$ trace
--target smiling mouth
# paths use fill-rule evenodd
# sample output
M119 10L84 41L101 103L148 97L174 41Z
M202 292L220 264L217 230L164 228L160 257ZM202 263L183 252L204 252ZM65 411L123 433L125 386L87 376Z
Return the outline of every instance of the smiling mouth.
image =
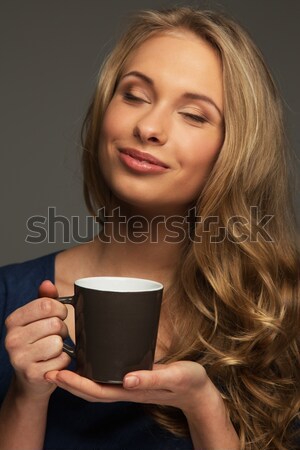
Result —
M170 167L168 165L156 158L152 155L151 154L134 149L130 148L123 148L118 150L120 153L128 156L141 163L144 163L145 166L150 165L152 165L167 169Z

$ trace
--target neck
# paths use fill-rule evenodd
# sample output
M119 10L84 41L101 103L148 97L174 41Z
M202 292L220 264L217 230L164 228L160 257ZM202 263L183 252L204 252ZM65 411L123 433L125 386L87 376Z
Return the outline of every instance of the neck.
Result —
M176 272L177 261L179 260L182 246L185 234L182 224L178 225L177 232L172 224L171 216L153 215L132 215L126 214L118 208L112 211L111 215L106 215L103 229L96 241L98 247L99 261L105 261L106 271L115 276L130 276L154 279L168 285L173 279Z

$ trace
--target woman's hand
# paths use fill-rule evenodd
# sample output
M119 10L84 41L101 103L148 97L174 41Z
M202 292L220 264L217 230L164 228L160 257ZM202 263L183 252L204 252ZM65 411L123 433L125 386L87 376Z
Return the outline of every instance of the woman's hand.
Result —
M122 386L98 384L75 373L66 370L47 372L46 379L77 396L92 402L111 402L124 401L165 405L176 407L181 409L185 415L188 423L193 444L195 449L207 449L214 450L218 449L235 450L240 449L239 439L233 427L221 396L219 392L207 375L205 369L198 363L186 361L180 361L169 364L163 365L154 365L153 371L140 371L128 373L124 378Z
M128 401L143 403L148 403L166 405L177 407L184 411L192 409L194 406L199 405L200 398L206 387L211 384L204 368L198 363L186 361L180 361L169 364L161 365L154 365L153 371L138 371L129 373L124 377L123 386L119 386L106 384L99 384L70 371L54 371L46 373L46 379L54 383L77 396L89 401L96 402L105 402Z
M52 299L58 296L55 286L49 281L44 281L41 285L39 291L40 298L29 303L13 312L6 320L7 335L5 344L10 357L10 360L15 370L15 387L20 395L40 398L44 396L48 398L55 388L52 384L48 383L44 378L44 374L50 370L59 370L65 368L71 360L66 353L62 352L63 340L68 335L68 331L64 321L67 315L67 308L57 301Z

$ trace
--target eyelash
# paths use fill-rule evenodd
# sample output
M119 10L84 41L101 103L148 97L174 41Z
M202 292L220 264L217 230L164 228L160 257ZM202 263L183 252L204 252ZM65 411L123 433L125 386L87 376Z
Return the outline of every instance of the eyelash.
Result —
M209 121L203 116L198 115L190 113L185 113L181 112L180 114L195 122L204 124L205 123ZM136 96L129 92L125 92L123 95L123 99L127 101L138 103L148 103L143 99L141 98Z
M145 102L145 100L141 98L136 96L129 92L125 92L123 95L124 100L129 101L135 102L137 103L141 103Z
M200 116L195 114L189 113L179 113L186 117L198 123L205 123L209 121L203 116Z

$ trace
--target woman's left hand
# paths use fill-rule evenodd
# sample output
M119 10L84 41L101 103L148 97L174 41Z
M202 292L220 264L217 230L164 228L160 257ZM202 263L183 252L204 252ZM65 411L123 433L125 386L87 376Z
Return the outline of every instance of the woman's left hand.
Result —
M198 408L204 393L207 389L211 392L212 384L208 377L204 368L198 363L187 361L179 361L173 363L161 365L155 364L152 371L147 370L131 372L126 375L123 380L123 386L107 384L100 384L83 377L73 372L66 370L48 372L45 376L47 380L56 384L60 387L83 399L93 402L109 402L126 401L142 403L149 403L173 406L181 409L186 413L191 412L194 408Z
M45 376L47 380L52 382L75 395L92 402L113 402L124 401L155 404L172 406L181 409L186 416L194 448L200 449L204 448L217 449L221 448L235 450L240 449L240 441L231 422L220 393L208 377L204 367L197 363L188 361L180 361L163 365L154 365L153 371L138 371L128 373L123 380L123 386L96 383L73 372L65 370L48 372Z

